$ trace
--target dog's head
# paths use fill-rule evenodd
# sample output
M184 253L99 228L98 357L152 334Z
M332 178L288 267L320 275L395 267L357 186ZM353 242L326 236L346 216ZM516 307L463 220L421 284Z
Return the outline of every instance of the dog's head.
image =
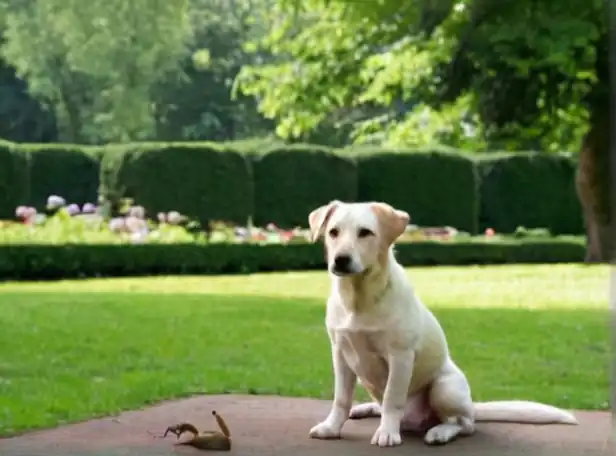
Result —
M313 243L324 236L327 255L328 267L333 274L343 276L361 274L377 266L381 266L387 261L389 248L405 230L410 218L406 212L398 210L385 203L374 202L364 203L345 203L335 200L311 212L309 216L309 223Z

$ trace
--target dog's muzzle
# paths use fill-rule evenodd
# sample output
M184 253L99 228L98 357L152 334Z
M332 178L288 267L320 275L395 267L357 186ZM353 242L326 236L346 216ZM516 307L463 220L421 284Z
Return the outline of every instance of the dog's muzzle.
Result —
M340 275L345 275L354 273L353 266L353 261L350 255L342 254L335 257L333 263L331 267L331 271L335 274Z

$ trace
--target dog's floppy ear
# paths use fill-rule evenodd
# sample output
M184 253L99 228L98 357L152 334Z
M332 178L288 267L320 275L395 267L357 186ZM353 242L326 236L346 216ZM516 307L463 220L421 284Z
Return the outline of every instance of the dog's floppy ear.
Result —
M410 220L410 217L408 213L404 211L398 210L385 203L372 203L371 206L378 220L382 230L385 241L388 245L392 244L398 237L404 233Z
M329 219L341 202L337 200L334 200L329 203L314 210L308 216L312 242L316 242L323 233L323 231Z

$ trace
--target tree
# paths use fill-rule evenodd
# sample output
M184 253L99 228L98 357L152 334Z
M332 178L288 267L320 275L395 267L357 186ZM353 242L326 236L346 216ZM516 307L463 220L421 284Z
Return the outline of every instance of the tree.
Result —
M349 108L368 111L381 108L380 112L356 122L354 136L360 142L371 138L374 132L383 131L381 142L406 145L438 143L486 150L502 148L550 150L577 149L584 138L578 186L588 229L589 260L609 260L616 244L609 216L607 178L609 107L609 77L607 69L608 24L604 1L518 0L424 0L402 3L395 0L360 2L349 0L279 0L277 7L282 19L265 41L265 45L282 60L272 64L247 68L237 78L240 89L259 98L261 111L278 122L278 134L288 137L298 137Z
M272 0L190 0L189 15L194 38L189 47L189 52L182 63L184 76L181 80L171 78L156 89L159 119L158 138L171 140L190 139L224 140L269 132L274 127L257 110L255 101L252 97L242 96L234 98L232 92L232 83L242 66L256 61L264 56L247 52L244 48L245 42L264 36L268 25L267 9Z
M26 84L16 76L13 69L0 61L0 138L17 142L35 142L42 143L55 141L57 137L56 122L52 110L46 109L36 100L29 96Z
M2 56L28 84L29 91L38 99L53 106L60 127L61 139L77 143L137 140L152 137L155 130L155 107L152 101L152 88L170 74L178 74L180 61L186 52L191 30L187 13L188 0L94 0L86 2L75 0L30 0L21 2L2 0L0 6L3 16L3 33Z

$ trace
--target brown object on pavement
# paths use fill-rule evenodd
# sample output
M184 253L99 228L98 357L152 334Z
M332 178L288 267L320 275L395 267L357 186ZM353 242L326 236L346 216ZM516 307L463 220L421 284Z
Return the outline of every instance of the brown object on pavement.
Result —
M201 450L228 451L231 449L231 444L230 431L223 418L214 410L212 413L216 420L218 425L222 432L218 431L209 431L199 432L197 428L190 423L184 422L168 427L162 437L165 438L169 433L173 433L179 439L184 432L189 432L194 435L191 439L177 443L176 445L183 445L192 446Z

